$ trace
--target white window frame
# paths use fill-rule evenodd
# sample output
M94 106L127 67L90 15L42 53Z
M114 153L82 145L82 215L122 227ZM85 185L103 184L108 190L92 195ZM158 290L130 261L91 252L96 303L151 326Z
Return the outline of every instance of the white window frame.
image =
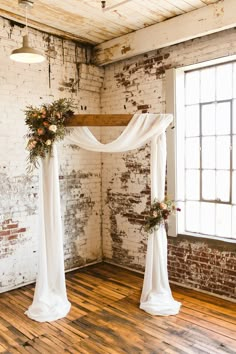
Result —
M183 196L177 194L177 182L178 179L176 166L179 166L184 163L184 159L180 159L180 155L177 151L184 151L182 146L180 145L184 143L184 139L178 139L178 146L176 136L183 130L180 126L175 124L177 117L184 117L184 76L186 71L188 71L213 65L221 64L236 60L236 55L227 57L221 58L192 65L183 67L177 69L173 68L166 71L165 75L166 83L166 113L173 114L173 123L168 128L166 133L167 137L167 195L172 199L179 201L184 201ZM178 219L175 215L171 215L168 230L168 236L177 237L178 235L178 230L184 230L184 219L185 221L184 211L181 211L178 215ZM195 237L201 237L225 241L227 242L236 243L236 239L214 236L210 236L196 233L184 232L179 233ZM182 121L179 118L178 123Z

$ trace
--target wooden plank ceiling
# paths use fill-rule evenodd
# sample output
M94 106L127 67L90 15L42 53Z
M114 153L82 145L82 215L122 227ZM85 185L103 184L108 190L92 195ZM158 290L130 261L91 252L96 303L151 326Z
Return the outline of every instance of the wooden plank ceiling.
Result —
M51 33L83 42L93 44L99 44L106 41L171 18L217 2L220 0L118 0L107 0L105 10L101 10L101 0L34 0L34 7L30 10L28 15L29 21L29 26ZM18 0L0 0L0 16L17 21L24 24L24 15L25 11L18 5Z

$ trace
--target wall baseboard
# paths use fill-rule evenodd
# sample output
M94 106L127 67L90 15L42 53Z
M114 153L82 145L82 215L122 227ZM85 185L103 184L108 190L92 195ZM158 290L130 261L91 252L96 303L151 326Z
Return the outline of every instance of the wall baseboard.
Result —
M203 293L209 295L228 301L235 303L236 303L236 299L234 299L219 295L209 292L208 292L204 290L194 288L184 284L173 281L169 281L170 283L181 287L184 288L192 290ZM111 264L112 265L117 266L117 267L126 269L136 273L144 275L144 272L139 271L125 266L119 265L113 262L104 260L103 263Z
M81 269L94 265L104 263L116 266L120 268L125 269L138 274L140 275L144 275L144 272L136 270L126 266L120 265L111 261L103 260L93 262L89 263L82 266L76 267L65 271L65 273L67 273ZM170 281L170 284L172 284L182 287L180 288L184 288L192 290L219 298L228 301L235 303L236 303L236 299L234 299L219 295L199 289L194 288L184 284L173 281ZM4 291L0 291L0 293L2 293L20 288L35 283L35 280L31 282L25 283L21 285L14 287L15 288L4 289Z
M110 264L116 266L120 268L126 269L128 270L139 274L144 275L144 272L142 271L137 270L126 266L120 265L111 261L107 260L103 260L103 264L104 263Z
M22 284L20 284L14 287L5 287L4 290L1 290L0 288L0 293L4 293L8 291L14 290L20 288L21 288L28 285L35 284L36 280L33 280ZM65 273L71 272L77 270L93 265L101 263L103 263L103 261L101 260L97 260L99 261L96 261L86 264L82 266L76 267L71 269L65 270Z

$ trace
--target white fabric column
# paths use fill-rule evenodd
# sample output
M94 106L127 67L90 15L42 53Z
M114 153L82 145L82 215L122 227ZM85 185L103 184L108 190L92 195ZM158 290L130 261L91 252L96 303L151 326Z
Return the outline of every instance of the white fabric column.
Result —
M60 205L60 199L57 152L56 146L54 144L52 158L48 156L42 160L39 179L40 226L39 253L39 260L38 273L33 302L26 313L28 317L39 322L52 321L65 317L69 311L71 306L67 299L64 270L63 236L62 229Z
M173 299L169 285L167 266L167 239L164 225L161 225L159 229L150 234L148 240L145 271L143 287L141 297L140 308L153 315L173 315L178 314L181 304ZM152 201L157 200L161 201L164 199L165 187L166 154L166 137L164 132L163 134L153 137L151 145L151 197Z

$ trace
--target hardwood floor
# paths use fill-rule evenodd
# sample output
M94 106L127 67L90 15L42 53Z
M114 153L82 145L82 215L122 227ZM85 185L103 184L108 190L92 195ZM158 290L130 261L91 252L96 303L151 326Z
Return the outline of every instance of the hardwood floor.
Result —
M67 318L49 323L37 323L27 318L23 313L32 301L34 285L11 291L0 295L0 353L70 353L109 354L126 353L130 354L147 353L188 353L214 353L236 353L236 304L177 286L172 286L173 294L176 300L182 301L182 307L179 315L166 317L152 316L139 309L139 301L142 283L142 276L138 274L104 263L67 274L67 283L68 297L72 304L72 308Z

